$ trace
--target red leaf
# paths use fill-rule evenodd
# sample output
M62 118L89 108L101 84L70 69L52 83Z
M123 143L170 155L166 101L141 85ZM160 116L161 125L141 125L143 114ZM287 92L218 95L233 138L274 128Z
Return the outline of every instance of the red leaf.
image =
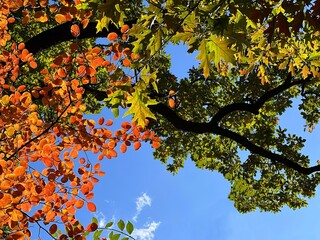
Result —
M57 230L57 225L56 224L52 224L49 229L50 234L54 234Z
M99 125L103 125L104 121L105 121L103 117L101 117L100 119L99 117L98 123Z
M91 223L87 226L86 230L87 228L87 231L92 232L96 230L97 230L98 226L97 223Z

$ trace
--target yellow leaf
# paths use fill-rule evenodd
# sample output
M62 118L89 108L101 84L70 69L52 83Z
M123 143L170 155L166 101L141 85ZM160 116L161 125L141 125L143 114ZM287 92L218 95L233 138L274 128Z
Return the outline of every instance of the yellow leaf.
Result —
M11 126L7 128L6 133L6 134L9 138L13 136L15 132L15 130L13 126Z
M14 209L10 212L9 213L10 217L12 221L16 221L17 222L23 219L23 213L22 215L21 211Z
M8 104L10 99L8 95L4 95L1 99L1 101L3 105L7 105Z
M309 67L307 65L304 65L303 69L302 67L302 75L303 79L306 79L308 77L310 70L309 72Z

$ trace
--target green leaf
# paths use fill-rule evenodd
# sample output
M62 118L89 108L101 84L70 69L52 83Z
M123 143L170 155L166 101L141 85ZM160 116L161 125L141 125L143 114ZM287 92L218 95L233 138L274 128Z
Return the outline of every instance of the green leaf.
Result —
M118 118L119 116L119 109L117 108L113 108L111 109L113 114L114 114L115 118Z
M105 226L105 228L107 228L111 227L114 223L112 222L108 222Z
M103 231L104 230L99 230L95 231L95 232L93 236L94 240L99 240L99 238L101 235Z
M133 224L129 221L128 222L126 225L126 231L130 234L133 232L134 228Z
M118 228L122 231L124 230L125 226L125 224L123 220L119 220L117 224Z
M109 234L109 236L110 240L118 240L120 238L120 234L113 234L113 233L112 231L112 235L111 238Z
M221 59L225 60L228 64L229 63L235 64L236 62L235 55L234 57L235 51L230 48L232 43L229 39L220 38L214 35L209 38L208 44L210 51L214 52L214 62L217 67Z
M148 118L156 119L155 115L154 115L148 107L150 105L156 105L158 102L156 100L152 99L148 96L146 92L142 92L139 88L136 88L136 89L132 94L131 98L126 103L131 104L130 108L125 112L124 117L128 115L133 115L133 121L136 121L138 125L143 126L145 126L145 120Z
M159 92L156 81L157 81L157 71L150 73L150 69L149 65L147 65L142 69L140 77L146 84L144 89L143 87L143 91L150 83L152 85L156 92Z
M94 223L98 224L98 219L94 217L92 217L92 223Z
M203 73L205 78L206 78L210 75L211 63L210 53L208 48L207 45L207 40L202 40L199 47L199 53L196 58L197 59L201 61L200 66L199 64L199 69L203 69Z

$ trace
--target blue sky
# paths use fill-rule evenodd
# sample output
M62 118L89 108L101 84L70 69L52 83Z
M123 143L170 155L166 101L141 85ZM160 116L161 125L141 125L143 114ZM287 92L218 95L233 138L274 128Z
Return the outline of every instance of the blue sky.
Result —
M96 216L101 224L121 219L133 222L136 228L134 235L137 240L172 240L176 239L191 240L197 239L234 240L253 240L257 239L262 240L279 239L283 240L302 239L320 239L320 235L315 231L318 227L319 197L311 199L308 207L294 211L286 207L279 213L275 214L256 211L252 213L242 214L238 213L234 207L232 202L227 198L230 186L228 182L218 173L197 169L191 161L187 161L185 166L177 175L173 175L165 170L165 166L158 161L153 159L152 149L145 143L139 151L128 150L126 154L119 154L118 158L110 160L103 160L102 165L106 174L96 186L94 200L97 204L97 214L83 213L79 215L81 221L89 221L92 216ZM312 134L303 131L303 121L296 112L296 105L285 114L281 121L290 132L297 132L308 138L305 150L315 162L320 154L320 148L316 145L319 141L319 132L317 128ZM179 76L187 76L187 69L195 63L195 55L186 55L186 49L182 47L174 48L170 47L168 51L171 55L173 64L172 71ZM102 115L111 116L105 110Z

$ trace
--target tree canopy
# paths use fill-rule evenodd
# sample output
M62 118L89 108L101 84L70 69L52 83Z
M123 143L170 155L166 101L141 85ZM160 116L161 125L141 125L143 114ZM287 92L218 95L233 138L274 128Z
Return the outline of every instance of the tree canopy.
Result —
M89 211L95 211L94 196L94 185L104 173L100 168L104 158L114 158L131 147L138 151L142 142L150 143L154 149L154 156L166 165L168 170L176 174L189 156L197 167L220 172L231 184L230 198L240 212L259 210L277 212L285 205L294 209L307 206L307 199L313 196L320 180L320 165L301 152L306 140L295 134L290 134L279 124L279 117L296 102L300 103L298 111L305 121L306 131L312 131L320 119L319 103L320 95L319 81L320 53L320 0L299 1L279 0L160 0L138 1L116 0L0 0L0 183L0 229L12 239L30 237L30 226L35 223L55 239L84 239L88 233L97 230L96 220L85 228L76 218L76 210L86 206ZM171 60L165 49L170 44L188 46L186 54L196 52L199 65L189 69L189 77L181 79L170 72ZM99 114L102 108L110 109L116 118L124 112L124 116L131 116L132 122L124 121L119 129L110 131L113 120L101 115L96 123L85 114ZM121 222L117 225L122 232L132 233L132 224ZM81 156L82 151L97 154L97 162ZM244 149L250 151L245 160L239 156ZM65 226L65 231L59 233L57 221Z

